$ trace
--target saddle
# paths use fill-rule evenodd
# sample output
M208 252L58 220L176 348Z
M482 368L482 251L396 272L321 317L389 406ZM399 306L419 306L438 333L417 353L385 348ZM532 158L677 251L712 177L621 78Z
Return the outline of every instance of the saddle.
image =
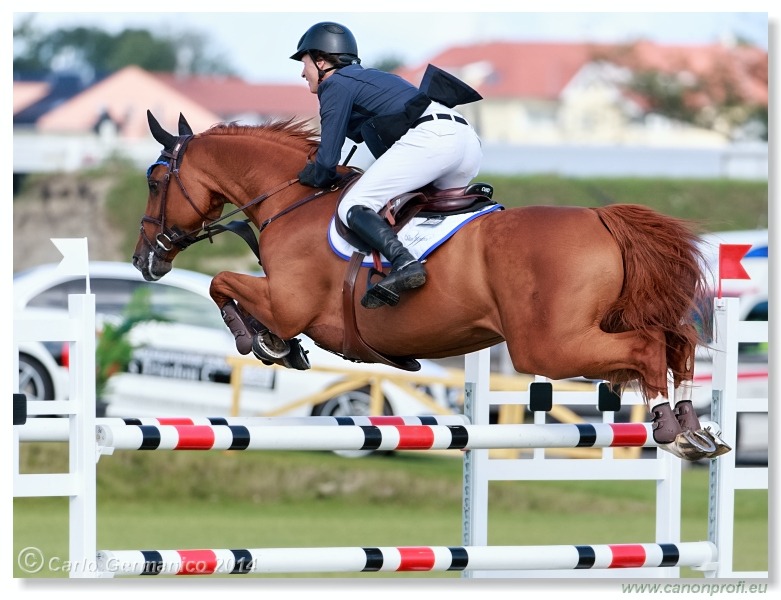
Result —
M429 184L417 190L394 197L378 212L386 220L397 234L413 217L426 217L445 216L477 211L496 202L492 199L494 187L486 183L473 183L464 187L444 189L439 189ZM334 221L336 232L352 246L358 249L364 254L373 254L376 266L380 263L378 253L369 247L343 223L337 215ZM348 177L337 202L337 210L346 193L360 178L360 173Z
M386 219L396 233L414 217L444 216L476 211L496 202L492 199L493 187L485 183L473 183L466 187L441 190L429 185L414 191L402 194L392 199L380 210L379 214ZM337 233L356 249L348 263L343 288L344 337L341 355L348 360L383 363L406 371L417 371L421 368L418 361L410 357L393 357L378 352L365 342L358 331L355 312L355 282L365 255L371 253L373 257L374 267L369 269L367 288L373 275L382 275L382 266L379 253L367 245L341 222L337 214L334 219ZM360 175L353 175L342 190L337 205L337 209L347 191L358 179Z

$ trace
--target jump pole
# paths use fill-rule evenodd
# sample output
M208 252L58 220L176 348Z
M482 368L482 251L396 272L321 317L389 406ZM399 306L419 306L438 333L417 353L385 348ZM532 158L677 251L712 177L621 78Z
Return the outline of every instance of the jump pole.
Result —
M314 451L366 450L390 451L403 450L454 450L540 448L656 447L650 423L583 424L456 425L386 425L319 427L296 426L208 425L97 425L96 439L101 453L111 454L115 450L273 450Z
M467 425L468 421L464 415L420 415L402 416L398 415L368 416L355 416L259 417L144 417L136 418L102 417L94 419L96 426L107 426L113 428L125 426L242 426L253 427L304 426L308 427L321 426L420 425ZM20 441L29 442L68 442L68 423L59 418L40 418L30 420L18 428Z
M598 545L445 547L439 546L391 547L355 547L170 550L122 551L100 551L97 558L98 570L106 576L170 575L243 575L255 573L299 573L420 572L488 570L531 570L566 569L578 572L620 570L629 567L648 570L671 565L704 568L716 561L718 553L715 545L709 542L690 542L677 544L632 544Z

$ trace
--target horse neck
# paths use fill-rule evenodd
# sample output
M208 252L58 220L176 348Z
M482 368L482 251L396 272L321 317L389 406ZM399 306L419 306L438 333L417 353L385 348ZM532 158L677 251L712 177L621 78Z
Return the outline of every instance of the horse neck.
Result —
M208 164L208 169L203 169L210 179L213 193L224 198L226 202L240 208L248 206L244 212L256 225L302 196L300 186L286 185L295 178L305 163L307 156L298 150L250 136L236 136L226 135L203 139L212 143L200 145Z

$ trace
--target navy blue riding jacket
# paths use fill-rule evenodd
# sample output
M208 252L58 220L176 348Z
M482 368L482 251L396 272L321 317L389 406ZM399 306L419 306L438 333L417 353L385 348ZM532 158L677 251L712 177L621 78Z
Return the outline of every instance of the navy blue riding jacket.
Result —
M349 65L339 69L318 85L318 95L320 106L321 132L321 142L316 158L315 180L318 187L327 187L336 180L336 169L341 157L341 150L347 137L358 144L364 140L360 128L371 117L395 114L404 111L406 103L420 94L418 88L396 75L375 69L366 69L359 65Z

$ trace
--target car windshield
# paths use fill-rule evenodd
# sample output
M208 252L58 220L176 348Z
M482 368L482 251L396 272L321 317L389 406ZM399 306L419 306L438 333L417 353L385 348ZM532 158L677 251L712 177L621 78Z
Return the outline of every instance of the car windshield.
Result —
M91 288L96 297L96 311L99 315L120 317L134 293L140 288L145 288L149 295L150 307L155 314L173 322L202 327L220 329L224 327L219 311L211 300L193 292L159 282L151 283L110 278L92 277ZM28 307L61 309L68 310L68 295L84 293L85 285L83 279L76 279L58 284L39 294L28 303Z

